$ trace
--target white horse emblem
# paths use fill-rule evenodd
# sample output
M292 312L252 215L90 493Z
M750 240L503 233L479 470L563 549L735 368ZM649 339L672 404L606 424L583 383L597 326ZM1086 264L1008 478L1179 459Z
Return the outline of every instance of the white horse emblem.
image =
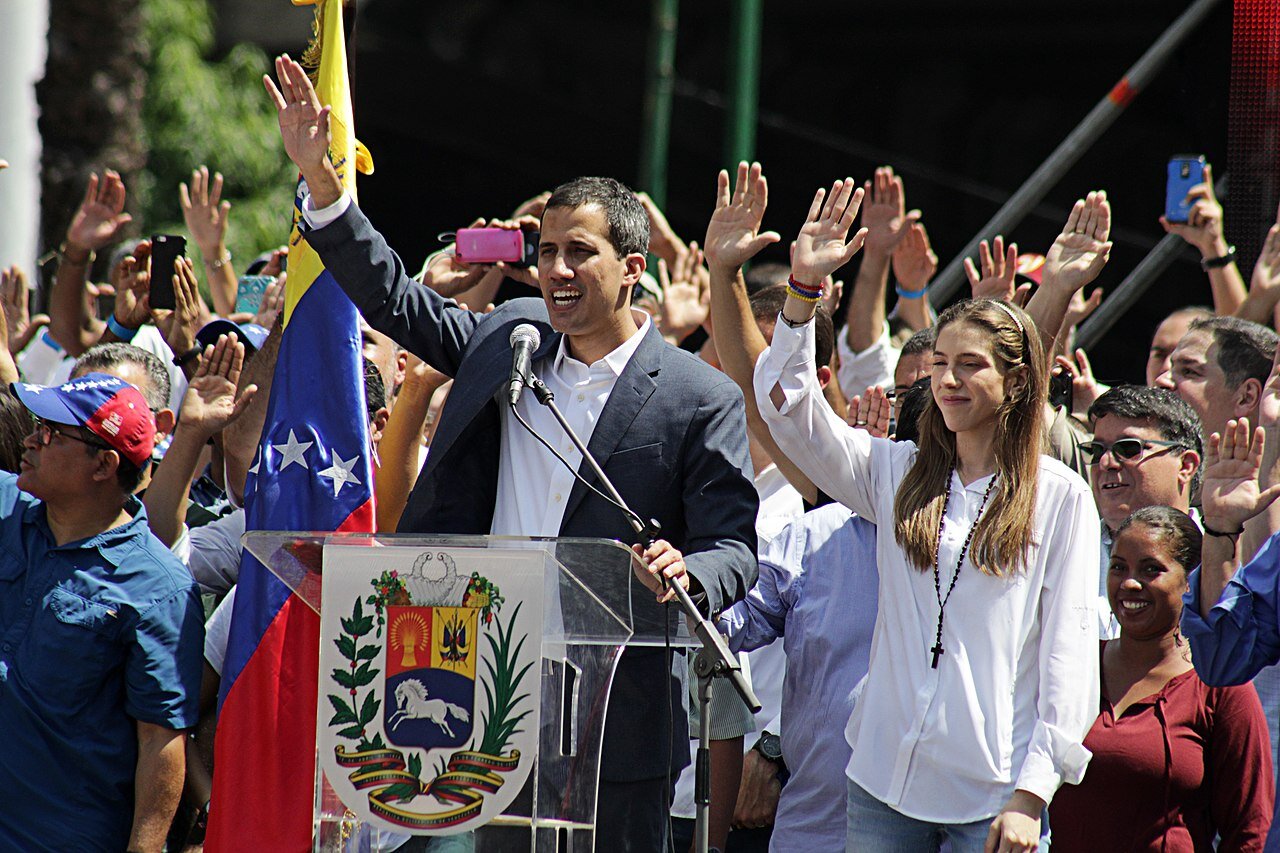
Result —
M469 722L469 715L466 709L438 698L428 698L428 692L424 684L418 679L408 679L400 684L395 691L397 710L388 721L394 731L402 721L413 719L428 719L438 725L449 738L456 737L448 724L447 717L451 715L462 722Z

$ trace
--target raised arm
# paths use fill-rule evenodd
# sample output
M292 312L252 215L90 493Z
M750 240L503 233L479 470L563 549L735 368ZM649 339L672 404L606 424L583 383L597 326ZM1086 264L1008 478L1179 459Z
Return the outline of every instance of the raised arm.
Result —
M1238 544L1246 522L1264 511L1280 494L1280 484L1264 489L1259 485L1259 471L1262 463L1266 441L1265 430L1260 426L1251 434L1248 418L1237 420L1228 421L1224 435L1213 433L1207 442L1201 489L1202 514L1205 531L1199 585L1201 616L1207 620L1211 609L1218 602L1240 563Z
M1187 223L1170 223L1163 215L1159 221L1166 232L1176 234L1199 251L1210 282L1215 312L1221 316L1229 316L1237 312L1246 299L1246 291L1241 274L1233 257L1228 259L1233 250L1227 243L1224 236L1223 209L1214 192L1211 164L1204 167L1204 182L1191 188L1186 197L1194 200L1190 208Z
M1272 225L1266 236L1263 247L1252 274L1248 295L1236 312L1236 316L1264 325L1276 326L1276 309L1280 301L1280 213L1277 214L1277 223Z
M117 241L124 226L131 221L130 215L123 212L126 196L124 184L116 172L108 169L101 178L95 173L90 175L85 195L67 231L65 242L59 253L59 264L49 301L50 317L50 333L71 357L77 357L99 340L104 325L93 316L88 277L95 253Z
M207 166L202 165L192 173L191 184L181 183L179 187L179 199L186 226L200 250L216 315L226 317L234 312L238 286L238 281L231 264L232 258L226 246L226 235L231 205L229 201L222 200L223 178L220 172L211 175Z
M759 356L768 345L755 320L741 273L742 266L760 251L781 239L775 232L759 232L767 205L768 185L759 163L738 165L734 189L731 195L728 172L722 171L718 175L716 206L706 233L705 251L711 274L711 309L713 336L722 368L742 391L746 405L747 423L752 435L764 448L792 486L811 504L817 501L817 488L786 456L773 439L756 403L752 377Z
M1112 245L1109 241L1111 221L1111 210L1104 191L1096 191L1075 202L1062 232L1058 235L1048 253L1043 267L1041 284L1026 306L1027 312L1037 324L1047 353L1051 353L1064 325L1073 296L1098 277L1107 262Z
M311 193L303 202L303 216L312 226L304 236L369 324L450 377L454 375L479 315L461 308L411 278L396 254L351 201L329 157L329 106L322 106L302 66L284 54L275 61L279 87L266 75L263 82L277 110L280 132L287 155L298 168Z
M846 317L845 332L848 346L855 354L866 350L879 340L884 330L886 303L886 289L892 256L920 215L919 211L906 212L904 187L900 176L895 175L891 167L886 166L876 169L873 180L866 182L863 190L865 202L862 207L862 223L865 234L864 256L856 278Z
M894 312L915 331L931 327L936 319L927 297L927 287L938 269L938 257L932 250L928 234L922 222L912 222L909 230L893 252L892 269L897 282L897 301Z

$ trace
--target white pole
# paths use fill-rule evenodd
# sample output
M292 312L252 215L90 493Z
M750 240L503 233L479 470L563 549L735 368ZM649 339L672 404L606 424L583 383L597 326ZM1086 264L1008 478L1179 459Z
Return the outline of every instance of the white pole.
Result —
M25 269L34 286L40 219L40 165L41 147L37 124L36 82L43 77L47 52L48 0L0 0L0 79L0 158L8 161L10 168L0 171L0 266L18 265Z

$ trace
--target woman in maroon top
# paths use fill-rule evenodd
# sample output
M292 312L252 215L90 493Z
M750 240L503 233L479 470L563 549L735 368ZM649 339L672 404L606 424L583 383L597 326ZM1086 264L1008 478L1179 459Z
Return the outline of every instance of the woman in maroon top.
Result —
M1215 834L1221 837L1218 851L1262 851L1271 821L1274 787L1268 729L1253 685L1211 689L1194 673L1188 644L1178 632L1188 572L1198 563L1202 534L1187 514L1161 505L1136 511L1122 524L1114 538L1107 582L1108 599L1121 628L1119 639L1103 643L1101 666L1101 710L1083 744L1094 754L1081 784L1061 786L1050 807L1053 853L1112 851L1212 851Z

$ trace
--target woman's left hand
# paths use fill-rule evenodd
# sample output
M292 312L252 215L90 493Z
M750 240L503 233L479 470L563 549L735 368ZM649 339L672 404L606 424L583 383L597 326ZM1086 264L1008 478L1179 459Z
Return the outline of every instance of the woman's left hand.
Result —
M1040 818L1045 804L1040 798L1026 791L1017 790L1001 812L992 823L984 849L984 853L1036 853L1039 847L1041 824Z

